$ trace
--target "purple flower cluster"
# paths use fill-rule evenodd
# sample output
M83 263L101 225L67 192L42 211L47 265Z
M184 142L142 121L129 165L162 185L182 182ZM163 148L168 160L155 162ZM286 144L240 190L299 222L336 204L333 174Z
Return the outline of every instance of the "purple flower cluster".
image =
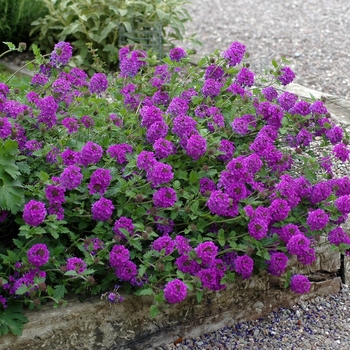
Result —
M68 64L68 63L72 56L73 49L69 42L60 42L59 43L55 45L50 57L50 62L51 62L53 66L58 67Z
M223 53L223 57L228 61L229 66L234 66L240 63L241 63L242 60L245 53L246 46L238 42L233 42L227 50Z
M33 226L37 226L39 225L44 221L47 214L46 208L44 203L39 201L31 200L29 202L25 204L23 211L23 218L26 224Z
M45 244L34 244L27 252L28 262L35 267L39 267L46 264L48 262L50 254Z
M346 244L350 245L350 238L346 232L340 227L338 227L328 232L328 239L329 243L339 246L341 244Z
M192 134L194 135L191 135L187 142L185 150L186 150L187 155L196 161L197 160L202 156L205 154L207 145L206 143L206 139L201 136L202 135L196 134Z
M203 265L212 265L216 257L218 252L218 248L213 242L209 241L207 242L201 243L194 249L198 258L201 259Z
M89 85L89 91L92 93L101 94L101 93L106 91L108 87L108 81L106 75L103 73L96 73L91 77Z
M288 67L283 67L281 70L281 74L278 78L282 85L287 85L292 82L295 78L295 75L293 71Z
M241 116L243 117L235 118L231 125L234 132L235 132L241 135L245 135L255 129L256 125L256 118L252 115L249 114L245 115Z
M113 227L113 232L122 239L126 239L126 237L122 230L126 230L129 234L130 236L133 235L134 231L134 227L132 219L123 216L116 220L115 223Z
M75 118L71 118L67 117L69 118L64 118L62 121L62 125L66 128L68 133L71 134L77 132L79 128L78 120Z
M180 62L180 60L186 56L186 51L183 49L179 47L177 47L172 49L171 49L169 53L169 56L172 61Z
M316 259L316 257L314 249L310 247L310 241L305 235L301 234L296 234L291 237L290 238L287 245L287 249L290 254L295 254L300 262L306 265L312 264Z
M163 138L158 138L153 144L154 154L155 152L155 157L158 159L162 159L168 157L169 155L177 153L176 152L176 148L174 144L170 141Z
M79 274L83 273L86 269L86 263L81 259L76 257L72 257L67 259L66 270L69 271L74 271Z
M95 237L91 238L87 238L85 241L84 245L84 249L92 255L96 255L96 253L100 250L104 248L104 243L99 238Z
M204 196L208 196L212 193L210 192L217 190L216 185L213 180L212 180L208 178L203 178L199 180L200 189L200 193Z
M226 162L232 159L235 149L233 142L224 139L220 141L220 145L218 149L219 152L223 152L217 157L219 161Z
M239 72L236 77L236 82L243 87L248 86L246 87L250 87L254 84L254 80L255 74L247 68L245 67L243 67Z
M268 272L273 275L276 276L281 276L285 271L287 267L288 262L288 258L284 253L280 252L275 252L271 254L270 259L267 263L268 263Z
M60 182L61 186L65 189L72 190L78 187L83 179L83 175L80 168L74 165L71 165L65 168L60 176Z
M153 195L153 203L155 207L163 208L167 208L172 207L175 203L177 199L176 192L173 188L169 187L163 187L156 190L156 191Z
M185 283L178 279L177 279L169 281L165 286L164 289L164 296L166 300L169 304L174 304L182 302L186 297L187 295L187 290L188 288Z
M211 65L206 69L204 78L205 80L210 79L216 80L217 81L221 81L223 77L225 72L221 66L216 65L212 64L214 65Z
M91 141L88 141L83 147L81 151L81 163L86 167L89 165L93 165L98 163L102 157L103 153L103 150L101 146Z
M175 247L175 243L173 239L169 236L165 235L156 239L152 244L152 249L157 250L155 251L161 252L163 249L165 253L165 255L169 255L170 254L174 251Z
M12 125L8 118L4 118L0 117L0 138L4 139L11 135L12 129Z
M278 93L276 89L274 87L270 86L262 89L262 93L267 100L271 102L276 99L277 99L278 95Z
M99 168L94 171L90 178L90 181L88 185L90 195L91 194L93 194L98 193L102 195L104 195L108 188L112 179L111 173L112 172L108 169Z
M309 211L306 222L307 224L310 228L310 230L321 230L326 227L329 221L329 215L326 213L321 209L317 209L315 210Z
M204 97L210 97L212 98L219 95L220 93L220 91L223 85L221 82L214 79L213 79L207 78L209 79L206 79L203 86L202 91Z
M128 162L126 155L128 153L132 153L133 149L131 145L124 143L120 144L110 145L106 152L110 157L115 158L118 164L124 164Z
M145 60L147 57L147 53L141 50L137 50L131 51L129 46L125 46L119 50L120 72L120 77L132 77L136 76L141 67L146 64Z
M102 221L106 221L110 219L113 213L114 207L111 200L102 197L92 205L91 211L92 213L92 218L93 220Z
M254 260L250 257L247 255L243 255L241 256L237 256L235 260L234 261L234 267L236 272L241 275L243 279L249 279L251 276L253 271L254 265Z
M299 294L304 294L309 292L311 287L311 284L307 277L303 275L297 274L291 277L290 283L290 287L293 292Z

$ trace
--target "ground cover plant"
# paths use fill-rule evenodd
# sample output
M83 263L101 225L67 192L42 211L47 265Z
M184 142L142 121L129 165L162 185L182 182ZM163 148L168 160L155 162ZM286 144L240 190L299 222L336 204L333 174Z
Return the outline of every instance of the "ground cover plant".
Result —
M316 260L316 247L324 236L331 248L346 253L350 246L349 238L340 226L346 219L350 210L350 178L333 178L331 167L334 158L344 162L349 159L348 134L333 122L322 100L304 101L280 88L293 81L295 75L284 61L274 62L261 78L250 71L245 45L234 41L223 54L217 51L194 66L185 50L175 47L162 62L131 44L119 50L120 70L114 74L95 73L91 78L81 69L67 67L73 48L68 42L59 42L47 60L35 49L39 71L30 82L12 88L11 80L0 83L0 240L0 334L20 334L26 319L22 312L22 306L39 307L44 300L52 300L55 306L63 305L68 292L82 297L101 296L111 304L121 302L123 293L155 296L150 315L154 316L165 306L183 301L189 292L195 292L199 303L205 291L220 291L228 284L264 271L279 277L296 293L307 293L311 287L308 278L300 274L292 275L288 269L291 256L307 266ZM332 149L331 155L325 150L330 144Z

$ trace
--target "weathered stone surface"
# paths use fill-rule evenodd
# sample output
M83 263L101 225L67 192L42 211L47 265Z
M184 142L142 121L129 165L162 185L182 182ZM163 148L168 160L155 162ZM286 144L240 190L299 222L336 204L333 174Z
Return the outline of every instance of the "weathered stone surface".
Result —
M152 302L150 297L142 297L128 296L123 303L110 308L107 304L98 300L82 303L71 300L66 308L52 309L48 306L39 311L26 313L31 322L26 325L22 337L16 337L9 335L1 338L0 350L31 350L35 349L66 350L96 350L139 349L172 342L181 336L195 336L243 321L258 318L280 307L288 307L301 300L306 300L310 298L339 292L341 283L339 276L318 282L312 282L312 288L308 294L300 296L284 289L266 274L247 281L242 281L238 279L236 283L231 285L225 290L218 293L212 292L206 294L199 305L194 295L189 296L183 303L167 307L153 320L149 318L149 308Z

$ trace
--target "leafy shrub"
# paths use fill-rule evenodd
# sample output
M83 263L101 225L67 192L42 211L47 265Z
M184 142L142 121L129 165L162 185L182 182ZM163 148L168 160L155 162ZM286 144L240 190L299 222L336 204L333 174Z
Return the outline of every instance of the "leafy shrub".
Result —
M137 0L133 1L119 0L96 0L92 1L84 0L40 0L46 7L49 14L33 22L33 28L30 34L37 34L41 49L50 52L54 44L60 41L70 41L74 46L76 55L75 62L78 66L88 67L92 59L91 55L85 43L92 43L93 48L98 51L99 58L110 66L117 62L118 52L118 46L120 42L120 31L123 37L132 36L136 43L144 43L149 48L153 46L155 50L159 49L157 43L152 42L152 35L148 31L153 31L155 35L160 34L160 41L156 38L161 45L174 39L182 40L184 32L184 23L191 18L184 6L187 0L167 0L163 1L151 0ZM147 31L149 39L146 43L143 37Z
M20 42L29 42L29 33L31 29L31 22L37 19L38 17L43 16L47 13L45 7L39 2L35 0L31 1L29 6L27 6L28 0L0 0L0 37L5 38L9 41L17 44ZM3 50L7 47L0 41L0 50Z
M294 72L284 63L273 62L273 66L262 79L256 77L245 62L245 45L235 42L221 56L218 51L193 66L183 49L176 48L160 63L136 47L126 46L119 51L120 72L112 77L98 72L90 79L82 69L65 67L73 51L69 43L59 42L51 54L49 63L37 52L40 69L30 83L14 90L2 83L0 89L1 183L14 189L0 196L0 218L3 226L14 219L20 230L11 245L1 245L0 288L1 318L0 333L11 331L18 334L25 319L19 317L18 303L25 303L34 308L47 298L60 305L68 291L82 296L101 295L110 303L121 302L120 292L155 296L151 312L154 317L161 307L183 301L189 290L196 291L198 302L206 290L219 291L237 279L247 279L264 271L279 277L296 293L307 293L311 285L306 276L289 274L288 264L291 257L308 266L316 260L316 247L321 235L327 238L332 247L343 252L350 248L348 235L339 227L350 211L350 178L334 178L330 167L334 159L349 160L348 137L341 128L333 123L323 101L303 101L273 85L286 85L294 79ZM332 147L331 155L325 147Z

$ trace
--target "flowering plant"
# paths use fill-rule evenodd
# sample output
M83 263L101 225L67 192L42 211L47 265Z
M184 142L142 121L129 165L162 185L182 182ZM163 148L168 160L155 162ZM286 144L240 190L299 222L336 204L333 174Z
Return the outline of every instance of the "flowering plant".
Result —
M247 279L263 270L280 277L297 293L309 292L310 283L306 276L288 274L289 259L294 256L304 265L312 264L316 258L315 248L321 235L327 236L330 244L345 253L350 247L350 239L340 226L350 211L350 178L333 178L332 159L349 160L348 135L331 120L323 101L304 101L280 88L294 80L294 72L283 62L275 62L266 76L260 78L249 69L244 44L234 42L222 55L218 51L193 66L185 50L176 47L161 63L133 45L119 50L120 70L114 74L95 73L90 79L82 69L65 67L73 51L69 43L59 42L47 62L43 61L30 84L17 90L0 83L0 180L0 219L5 226L10 221L18 228L14 238L0 246L0 302L3 315L18 314L18 305L23 302L34 308L44 299L50 299L59 306L68 292L83 296L99 295L112 304L122 300L118 292L154 296L155 303L150 310L153 317L163 305L182 302L189 291L195 291L199 302L205 290L220 291L238 278ZM5 334L10 326L3 317L0 332ZM327 154L323 147L331 145L333 154ZM16 319L17 325L26 320Z

